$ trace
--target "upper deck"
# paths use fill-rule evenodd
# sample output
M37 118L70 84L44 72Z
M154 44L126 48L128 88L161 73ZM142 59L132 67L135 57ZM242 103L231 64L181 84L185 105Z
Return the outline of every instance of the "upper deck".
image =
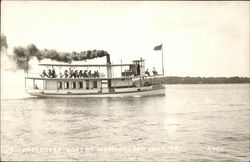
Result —
M135 79L157 77L161 75L156 74L158 73L152 75L147 71L145 71L145 60L141 58L137 60L133 60L132 63L118 64L110 64L112 63L108 62L105 64L83 64L59 63L53 64L55 63L40 63L39 66L44 67L47 67L47 71L43 68L43 72L39 75L34 76L27 75L26 79L45 80L62 80L66 81L79 80L123 80L126 78L126 80L131 79ZM121 67L120 71L120 75L116 76L114 74L115 69L118 69L115 67ZM105 70L100 73L99 72L100 68ZM95 69L94 73L89 69Z

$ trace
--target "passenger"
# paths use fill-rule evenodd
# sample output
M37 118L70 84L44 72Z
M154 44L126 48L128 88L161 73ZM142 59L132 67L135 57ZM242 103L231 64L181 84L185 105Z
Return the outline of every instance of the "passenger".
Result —
M91 70L89 70L88 75L88 77L92 77Z
M42 73L40 76L44 78L45 77L49 77L44 69Z
M85 70L83 75L85 75L82 77L87 78L88 76L87 70Z
M75 70L74 74L74 78L79 78L79 75L78 70Z
M59 73L60 78L63 78L64 75L60 72L60 75Z
M75 73L72 69L71 78L75 78Z
M153 66L153 71L152 69L153 75L158 75L158 73Z
M69 78L72 78L73 76L73 71L70 67L69 69Z
M48 73L49 78L52 78L53 75L51 69L50 70L49 68Z
M56 68L52 67L52 78L56 78L56 74L55 69Z
M68 78L69 76L69 74L67 70L65 70L64 74L65 78Z
M85 77L84 76L84 75L81 69L79 72L79 78Z
M148 68L145 73L146 74L149 76L150 76L150 74L148 70Z
M34 88L37 89L39 89L37 85L37 83Z
M100 75L99 74L98 69L96 72L96 76L98 79Z
M97 76L97 71L94 71L93 75L92 75L95 79Z

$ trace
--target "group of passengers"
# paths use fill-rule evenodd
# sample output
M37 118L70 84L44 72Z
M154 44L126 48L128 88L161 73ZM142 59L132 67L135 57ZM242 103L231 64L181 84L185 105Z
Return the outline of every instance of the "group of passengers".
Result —
M92 74L91 70L87 71L89 70L81 70L77 71L79 70L74 70L70 68L68 69L70 70L65 70L63 74L60 71L59 76L61 78L99 78L100 76L98 70L93 72ZM48 69L48 70L47 74L45 70L44 69L41 75L40 76L44 78L44 77L51 78L57 78L58 74L57 76L54 68L53 66L51 71L51 69Z
M44 69L41 75L40 76L42 77L55 78L57 77L55 70L55 69L53 66L52 69L48 69L48 70L47 74L45 70Z
M67 78L99 78L100 76L98 70L96 72L95 70L93 74L90 69L89 71L87 70L78 70L80 71L76 70L72 70L70 67L69 70L65 70L64 72L64 76L61 72L60 74L60 78L64 78L62 77Z
M128 69L130 70L126 69L124 70L126 71L122 72L122 76L127 77L133 76L134 75L140 75L140 71L138 70L137 74L136 74L135 70L131 69L133 70ZM152 72L154 76L157 75L158 75L158 73L155 69L154 66ZM145 73L148 77L149 76L151 75L148 69L145 71Z
M153 75L158 75L158 73L155 69L154 66L152 71ZM145 72L146 75L150 76L150 71L149 73L148 68Z

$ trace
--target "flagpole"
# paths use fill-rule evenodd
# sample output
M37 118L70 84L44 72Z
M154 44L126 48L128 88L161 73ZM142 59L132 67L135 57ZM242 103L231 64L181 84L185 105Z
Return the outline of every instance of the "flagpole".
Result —
M161 47L162 55L162 71L164 77L164 65L163 52L163 43L162 45L162 49Z

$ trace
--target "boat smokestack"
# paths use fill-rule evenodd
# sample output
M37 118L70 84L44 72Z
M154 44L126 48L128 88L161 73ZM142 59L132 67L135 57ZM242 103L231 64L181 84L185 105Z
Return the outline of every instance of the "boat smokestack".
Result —
M112 76L111 68L111 64L110 55L108 55L110 54L106 55L107 63L107 78L111 78ZM111 79L108 79L108 88L110 92L111 90Z
M107 64L111 64L110 55L108 54L106 55L107 63Z

